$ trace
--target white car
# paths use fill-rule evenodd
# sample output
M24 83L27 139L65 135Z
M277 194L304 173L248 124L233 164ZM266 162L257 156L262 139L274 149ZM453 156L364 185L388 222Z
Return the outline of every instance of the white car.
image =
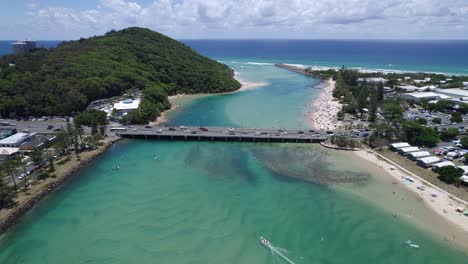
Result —
M23 180L26 176L27 174L26 173L22 173L18 178L19 180Z

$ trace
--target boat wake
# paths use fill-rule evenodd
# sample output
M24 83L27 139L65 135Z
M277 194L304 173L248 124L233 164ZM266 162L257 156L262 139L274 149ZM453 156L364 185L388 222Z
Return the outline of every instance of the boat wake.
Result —
M271 251L272 255L275 255L281 258L282 259L287 263L292 264L297 264L294 262L286 256L284 254L289 252L288 250L280 248L280 247L273 246L270 241L263 237L260 237L260 241L262 245Z

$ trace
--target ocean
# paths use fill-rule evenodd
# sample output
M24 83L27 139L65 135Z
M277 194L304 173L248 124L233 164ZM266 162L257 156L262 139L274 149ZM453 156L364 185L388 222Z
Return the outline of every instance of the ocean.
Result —
M468 75L468 41L464 40L413 41L407 40L180 40L184 43L202 54L218 60L231 60L239 59L244 62L274 64L275 63L286 63L329 68L338 68L343 66L355 69L406 72L434 72L447 74ZM0 41L0 55L11 53L11 41ZM61 41L38 41L37 46L47 48L56 46Z
M121 140L77 175L67 184L44 200L0 241L0 263L282 263L281 259L262 246L258 237L263 236L271 240L273 244L286 250L285 254L297 263L468 263L468 254L420 226L425 225L434 229L448 224L436 217L417 197L395 185L377 166L358 159L348 153L329 151L315 145L288 144L280 145L261 143L185 142ZM304 118L307 104L316 96L318 91L310 88L319 80L274 67L271 63L284 62L308 65L314 62L306 51L301 57L298 51L279 51L276 58L273 53L276 48L253 46L236 41L185 41L193 48L236 69L243 80L267 83L264 87L230 94L207 96L181 102L181 107L169 116L171 125L237 126L263 128L307 128ZM463 70L463 62L441 64L437 70L450 69ZM407 247L406 240L420 245L419 249ZM111 170L118 165L121 170Z

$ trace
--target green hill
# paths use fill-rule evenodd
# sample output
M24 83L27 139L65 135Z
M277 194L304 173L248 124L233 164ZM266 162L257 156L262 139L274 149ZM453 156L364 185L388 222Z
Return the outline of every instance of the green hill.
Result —
M144 105L147 112L154 111L155 116L168 107L167 96L179 93L213 93L233 91L239 88L240 84L233 79L231 69L225 65L200 55L182 43L148 29L138 28L128 28L120 31L112 31L104 35L76 41L64 42L54 49L38 49L26 55L9 55L0 59L0 114L5 117L69 114L76 111L81 111L93 100L120 95L132 88L143 90L143 97L145 102L145 92L150 94ZM152 118L144 115L143 119ZM8 66L11 62L16 66Z

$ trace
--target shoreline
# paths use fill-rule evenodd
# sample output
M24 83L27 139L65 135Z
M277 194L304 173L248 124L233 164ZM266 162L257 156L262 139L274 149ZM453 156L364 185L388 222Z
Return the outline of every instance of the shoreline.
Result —
M314 129L327 130L339 129L342 125L341 121L337 120L337 116L338 112L342 109L342 105L338 101L334 99L333 94L335 87L335 81L330 79L328 80L323 80L318 84L313 87L316 88L322 88L318 95L311 100L308 104L306 112L304 116L308 125Z
M262 82L253 82L244 80L240 78L238 72L234 70L234 74L233 76L241 85L241 86L238 90L231 92L226 92L229 93L234 93L243 91L252 90L268 85L268 83ZM224 94L223 92L222 94Z
M60 165L55 164L54 178L50 177L42 181L35 185L31 185L27 193L19 193L16 199L17 204L12 208L0 211L0 236L4 235L8 230L17 224L26 213L27 213L52 192L59 188L82 169L86 167L98 156L106 152L109 147L121 138L114 137L112 138L105 138L102 146L100 146L95 150L79 153L80 159L78 162L76 153L72 153L70 159L67 163Z
M434 215L439 217L460 232L443 232L450 229L438 228L435 230L421 224L421 228L425 228L447 241L451 242L465 250L467 249L468 233L468 217L456 211L458 207L468 209L468 202L458 198L416 175L407 170L402 166L371 150L353 150L352 153L361 160L373 163L392 177L392 181L396 180L400 189L407 191L423 202L423 206L429 209ZM335 81L331 80L323 80L313 88L321 88L320 92L308 105L307 113L304 114L308 125L315 129L330 130L339 128L342 124L337 118L337 114L343 106L331 96L335 87ZM276 66L302 74L314 77L313 75L305 71L303 68L292 65L284 64L276 64ZM414 178L414 182L410 184L404 184L402 180L405 176L410 176ZM417 188L424 185L424 190ZM437 194L437 197L433 197L432 194Z
M303 115L304 118L309 127L319 130L331 130L340 128L342 126L342 122L337 119L337 113L341 110L343 105L338 102L333 96L333 92L335 88L336 82L331 79L327 80L324 80L311 74L301 67L289 64L282 63L274 65L277 67L288 70L301 74L319 79L321 81L311 88L321 90L318 95L311 100L307 105L306 111Z
M466 250L468 245L465 243L468 239L468 217L456 211L457 207L468 208L468 202L458 198L432 184L385 157L371 150L352 151L355 156L361 159L377 165L380 169L385 171L392 179L397 181L399 188L410 192L423 202L424 206L428 208L435 214L439 216L449 224L460 230L462 233L452 234L448 237L449 234L438 232L434 228L430 231L436 233L445 240L456 244ZM403 178L409 176L414 177L414 182L410 183L404 183ZM419 189L420 186L424 186L424 190ZM435 193L437 197L431 195Z
M181 108L182 106L180 101L188 100L192 100L198 98L209 96L213 96L238 93L245 91L253 90L269 85L265 82L256 82L246 81L238 77L238 73L234 70L234 77L241 85L241 87L235 91L219 93L208 94L204 93L196 94L181 94L173 95L168 97L171 104L171 108L167 110L162 112L160 116L156 118L157 119L149 123L150 126L161 126L169 121L169 115L173 112Z

